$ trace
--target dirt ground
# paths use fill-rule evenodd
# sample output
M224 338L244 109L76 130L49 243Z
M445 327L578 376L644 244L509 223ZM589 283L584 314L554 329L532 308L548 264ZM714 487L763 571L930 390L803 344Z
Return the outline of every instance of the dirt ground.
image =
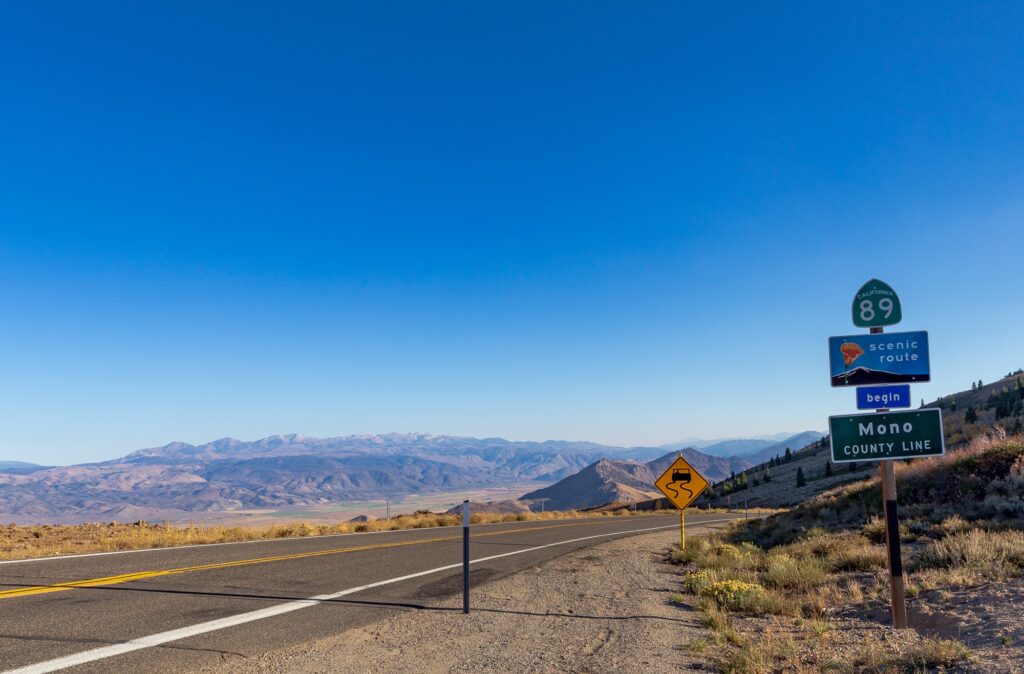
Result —
M990 674L1017 674L1024 671L1024 579L1018 578L1005 582L991 582L977 587L926 592L908 602L908 621L911 627L921 635L960 640L971 650L971 660L960 667L960 671ZM885 624L890 620L887 605L868 610L850 611L847 622L857 627Z
M476 672L603 672L700 671L700 660L687 654L685 647L692 639L711 639L696 613L667 604L667 596L678 589L677 570L664 561L665 551L677 538L678 532L668 531L618 539L565 556L480 587L475 593L472 614L411 609L377 623L332 637L228 665L219 671L242 673L271 672ZM461 596L438 601L434 606L461 607Z

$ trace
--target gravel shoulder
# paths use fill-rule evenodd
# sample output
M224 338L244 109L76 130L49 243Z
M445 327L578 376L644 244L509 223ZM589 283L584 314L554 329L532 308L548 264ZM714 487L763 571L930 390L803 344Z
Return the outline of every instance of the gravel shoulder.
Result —
M472 614L461 615L461 595L438 599L423 609L406 609L384 620L331 637L240 661L227 662L215 671L240 673L275 672L493 672L602 672L697 671L701 661L687 654L685 647L691 640L712 638L695 612L667 604L668 593L678 590L678 575L665 560L665 552L679 534L670 530L618 539L568 554L474 589Z

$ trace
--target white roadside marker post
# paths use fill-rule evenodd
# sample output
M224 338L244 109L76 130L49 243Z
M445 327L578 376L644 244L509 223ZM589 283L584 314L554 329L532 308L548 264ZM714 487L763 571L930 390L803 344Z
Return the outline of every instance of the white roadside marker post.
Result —
M462 508L463 546L463 614L469 614L470 610L470 512L470 504L469 500L464 500Z

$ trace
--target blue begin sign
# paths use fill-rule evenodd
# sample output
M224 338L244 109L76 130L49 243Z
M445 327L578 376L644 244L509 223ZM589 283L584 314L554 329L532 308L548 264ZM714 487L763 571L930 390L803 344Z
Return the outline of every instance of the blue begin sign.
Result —
M884 409L907 408L911 407L910 385L893 385L891 386L863 387L857 388L857 409Z

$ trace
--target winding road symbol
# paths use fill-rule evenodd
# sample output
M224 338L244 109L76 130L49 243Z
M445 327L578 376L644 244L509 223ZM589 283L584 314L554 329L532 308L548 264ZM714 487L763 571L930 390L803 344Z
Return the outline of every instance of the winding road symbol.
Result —
M690 470L686 469L685 470L673 469L670 482L666 485L666 489L673 491L677 498L682 498L680 492L685 491L690 501L694 496L692 490L681 486L675 486L678 484L690 484L692 477Z

